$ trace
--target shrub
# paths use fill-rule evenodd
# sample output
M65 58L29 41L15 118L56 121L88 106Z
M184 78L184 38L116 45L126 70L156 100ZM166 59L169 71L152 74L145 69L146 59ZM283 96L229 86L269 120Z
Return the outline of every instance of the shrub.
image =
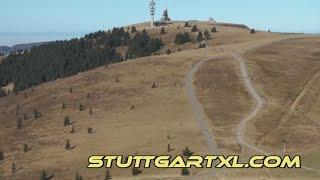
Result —
M107 170L106 175L104 180L111 180L112 178L110 174L109 170Z
M24 114L24 118L22 119L27 120L28 119L27 114Z
M165 28L163 27L162 26L160 34L166 34Z
M72 93L73 91L73 89L71 88L69 88L69 93Z
M191 32L198 32L198 30L197 25L194 25L191 30Z
M188 22L185 22L184 28L185 27L190 27Z
M256 34L256 33L255 29L251 29L250 32L250 34Z
M181 175L185 176L189 176L190 174L189 170L187 168L183 168L181 172Z
M200 31L197 36L197 41L200 42L203 40L203 35L201 31Z
M2 151L0 151L0 161L4 160L4 152Z
M186 33L178 33L175 38L175 44L176 44L180 45L191 41L191 39L189 33L185 32Z
M89 110L89 115L93 115L93 110L91 106Z
M193 152L187 147L183 150L182 155L188 157L193 155Z
M132 170L132 175L134 176L138 175L142 173L142 172L143 171L138 168L134 167Z
M70 117L66 116L64 119L64 126L70 126L71 124L71 122Z

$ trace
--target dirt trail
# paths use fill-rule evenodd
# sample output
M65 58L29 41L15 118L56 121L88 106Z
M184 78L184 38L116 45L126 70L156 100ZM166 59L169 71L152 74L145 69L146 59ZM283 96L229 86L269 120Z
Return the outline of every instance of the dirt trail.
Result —
M249 148L266 155L269 155L265 151L257 147L252 145L247 142L245 137L246 131L246 126L248 122L249 121L256 116L259 111L263 108L264 102L252 84L249 75L248 77L248 72L247 67L245 61L246 61L240 54L236 54L232 53L231 55L240 63L240 67L242 75L243 75L245 84L249 92L254 99L256 103L255 107L254 108L249 115L241 120L238 129L237 139L240 144L249 147ZM320 174L320 171L317 170L309 167L303 166L302 168L309 171L315 172ZM301 98L298 97L298 101L300 102L300 99L304 99L305 93L302 93ZM307 87L312 86L312 82L310 86L309 83ZM318 77L318 75L316 75L313 79ZM294 106L293 109L294 109L298 106ZM302 91L306 93L307 90ZM311 80L311 82L315 81ZM305 89L309 89L311 88L307 88Z

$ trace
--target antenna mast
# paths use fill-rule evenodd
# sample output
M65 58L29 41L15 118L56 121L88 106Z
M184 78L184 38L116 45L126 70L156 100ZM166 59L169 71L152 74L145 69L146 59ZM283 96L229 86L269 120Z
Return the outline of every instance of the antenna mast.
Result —
M155 26L154 25L154 18L156 9L155 6L156 4L154 0L150 0L149 5L151 20L151 27Z

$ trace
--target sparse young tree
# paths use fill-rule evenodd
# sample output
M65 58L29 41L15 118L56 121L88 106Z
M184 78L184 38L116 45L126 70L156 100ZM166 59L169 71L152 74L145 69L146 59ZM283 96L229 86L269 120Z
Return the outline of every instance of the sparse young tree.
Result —
M142 173L142 172L143 171L138 168L134 167L132 170L132 175L134 176L138 175Z
M136 33L137 31L137 30L135 26L132 26L131 29L131 33Z
M91 106L89 110L89 115L93 115L93 110Z
M197 25L194 25L191 30L191 32L198 32L198 30Z
M168 55L172 54L172 50L171 49L167 49L166 52L167 56Z
M216 27L214 26L211 30L212 33L216 33L217 31Z
M67 106L64 102L62 105L62 109L66 109L67 107Z
M203 35L201 31L200 31L197 36L197 41L199 42L203 41Z
M190 27L188 22L185 22L184 28L185 27Z
M193 152L187 147L183 150L182 154L183 156L188 157L193 155Z
M153 83L152 88L153 89L157 88L159 86L155 83Z
M70 140L68 138L66 144L65 148L66 150L70 150L71 148Z
M69 93L72 93L73 91L72 87L69 88Z
M75 180L83 180L83 177L78 173L80 172L76 172Z
M112 178L110 173L109 170L107 170L104 180L111 180Z
M16 164L13 162L11 167L12 173L15 173L17 169Z
M256 34L256 33L255 29L251 29L250 32L250 34Z
M4 152L0 150L0 161L4 160Z
M79 111L84 111L85 109L84 105L80 103L79 106Z
M171 151L171 147L169 143L167 147L167 152L170 152Z
M22 123L22 119L20 118L18 118L17 123L17 128L18 130L22 129L23 125Z
M90 97L90 93L88 93L86 97L88 100Z
M24 114L24 118L22 119L27 120L28 119L27 114Z
M16 106L16 115L18 115L20 110L20 105L18 103Z
M93 134L94 130L93 132L93 128L88 128L88 134Z
M45 170L42 170L40 178L40 180L47 180L47 174Z
M181 175L185 176L189 176L190 174L189 170L187 168L183 168L181 171Z
M37 109L35 109L33 114L34 118L34 119L38 119L40 116L40 114Z
M163 27L162 26L160 34L166 34L165 28Z
M27 144L23 144L23 152L28 152L30 149L28 145Z
M206 39L210 39L211 35L208 30L205 30L204 35Z
M69 116L66 116L64 119L64 126L70 126L71 125L71 121Z
M74 125L72 125L72 129L71 129L70 133L74 134L75 133L75 129Z

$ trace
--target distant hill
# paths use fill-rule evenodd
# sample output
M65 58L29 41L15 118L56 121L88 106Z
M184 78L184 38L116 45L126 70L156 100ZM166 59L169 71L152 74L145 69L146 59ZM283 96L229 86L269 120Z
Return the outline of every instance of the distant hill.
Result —
M11 52L15 52L19 50L27 50L33 48L31 47L39 46L43 44L48 43L49 42L37 42L39 43L34 43L22 44L18 44L11 47L7 46L0 46L0 52L1 52L5 54L9 54Z

